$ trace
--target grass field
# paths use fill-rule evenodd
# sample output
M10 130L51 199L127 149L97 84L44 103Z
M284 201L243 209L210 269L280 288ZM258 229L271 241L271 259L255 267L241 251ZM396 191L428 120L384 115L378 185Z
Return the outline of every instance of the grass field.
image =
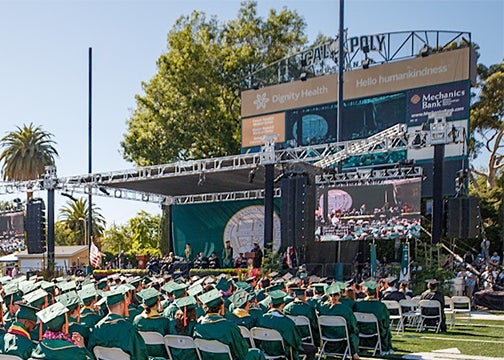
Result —
M450 329L445 333L435 334L434 330L430 330L418 333L411 329L407 329L404 334L397 335L393 332L392 344L396 354L381 357L387 359L400 359L403 355L412 353L425 352L450 348L457 348L462 354L493 357L504 357L504 321L486 320L472 320L471 324L466 324L466 321L457 319L457 325Z

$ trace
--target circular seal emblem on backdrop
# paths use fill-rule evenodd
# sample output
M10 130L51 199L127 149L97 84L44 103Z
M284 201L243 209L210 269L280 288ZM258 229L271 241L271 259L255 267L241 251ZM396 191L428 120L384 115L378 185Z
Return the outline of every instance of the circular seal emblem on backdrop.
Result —
M240 253L250 252L255 242L259 243L261 247L263 246L264 232L264 206L260 205L252 205L243 208L236 212L228 221L224 230L223 243L229 240L236 256ZM279 216L274 211L273 216L273 249L276 253L280 248L281 242L281 224Z

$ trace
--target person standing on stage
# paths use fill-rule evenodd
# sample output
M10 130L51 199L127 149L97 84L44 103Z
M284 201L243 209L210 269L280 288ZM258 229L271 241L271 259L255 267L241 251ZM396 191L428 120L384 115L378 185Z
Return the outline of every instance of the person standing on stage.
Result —
M263 253L258 243L254 243L254 248L250 251L254 253L253 263L253 267L256 268L260 268L262 264L263 254Z
M225 241L225 246L222 252L222 260L223 258L222 267L225 268L230 268L234 267L233 255L233 248L232 248L229 240Z

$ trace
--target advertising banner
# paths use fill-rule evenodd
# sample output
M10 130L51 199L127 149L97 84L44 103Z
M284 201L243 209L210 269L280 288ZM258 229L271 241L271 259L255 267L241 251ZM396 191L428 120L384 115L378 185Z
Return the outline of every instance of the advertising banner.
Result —
M419 125L428 121L428 114L435 111L452 110L452 115L449 120L468 119L469 115L470 94L468 81L463 81L452 83L439 85L431 87L412 90L407 92L408 104L408 125Z
M372 278L376 278L377 272L377 262L376 245L374 244L370 244L370 274Z
M470 76L469 56L470 52L469 48L464 48L412 59L372 66L367 69L361 69L344 72L344 99L355 99L389 93L464 80L468 80ZM337 102L338 96L338 74L309 78L305 81L296 81L242 92L242 103L241 114L243 118L257 115L280 112L292 109L321 104Z
M278 113L267 115L244 119L242 122L242 148L249 147L260 146L264 144L264 137L269 136L278 135L277 142L285 142L285 113Z
M410 276L409 255L409 243L405 242L403 246L401 260L401 267L399 281L409 281Z

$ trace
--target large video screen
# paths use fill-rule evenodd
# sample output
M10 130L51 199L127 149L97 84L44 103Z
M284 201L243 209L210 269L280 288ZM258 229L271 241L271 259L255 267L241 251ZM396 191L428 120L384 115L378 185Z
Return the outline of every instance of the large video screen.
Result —
M421 216L420 218L421 178L391 180L378 185L326 186L319 186L316 191L317 207L315 211L315 241L369 240L376 239L388 239L393 240L420 236Z

